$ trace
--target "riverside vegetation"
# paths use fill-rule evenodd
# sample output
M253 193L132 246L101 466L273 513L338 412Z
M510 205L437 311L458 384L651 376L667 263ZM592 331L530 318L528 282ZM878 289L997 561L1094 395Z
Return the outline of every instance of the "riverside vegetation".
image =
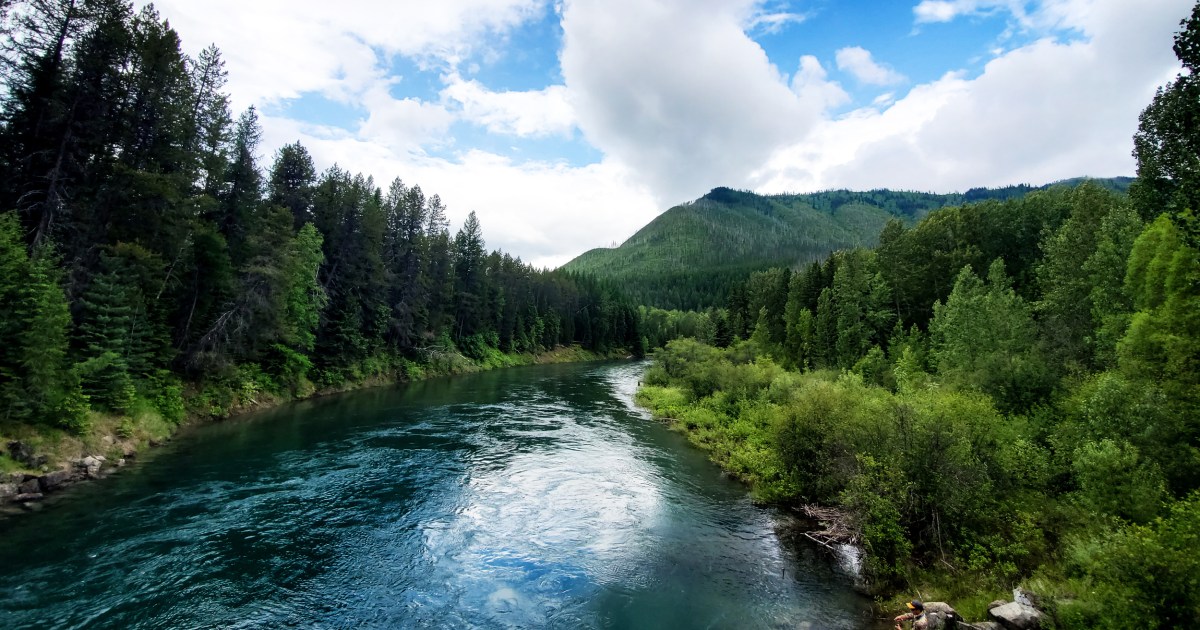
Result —
M881 591L953 601L968 618L982 618L986 603L1019 583L1042 596L1050 624L1058 628L1200 627L1200 250L1200 230L1193 209L1200 206L1200 172L1195 159L1200 130L1200 4L1176 38L1175 50L1188 71L1162 89L1142 115L1135 145L1139 177L1127 196L1090 183L1035 192L1023 198L937 209L911 228L893 220L883 229L877 248L845 250L799 271L781 268L756 273L733 291L726 309L662 319L692 327L699 338L670 341L647 374L638 399L731 471L752 483L762 500L790 504L814 503L840 507L858 531L867 553L866 567Z
M354 386L526 362L541 352L560 358L600 356L618 349L639 353L638 311L609 284L567 272L539 270L500 252L487 253L475 213L452 235L441 199L397 178L385 187L336 167L317 174L311 155L299 143L283 147L264 173L255 158L261 131L253 108L232 119L220 51L211 46L194 59L182 53L179 36L151 6L136 12L127 0L40 0L5 4L0 107L0 209L0 335L0 447L19 440L0 456L1 489L9 477L45 465L37 451L57 462L91 453L118 457L135 443L164 438L187 416L219 418L243 406Z
M600 352L691 333L701 339L670 342L648 374L640 398L773 502L838 505L853 517L869 553L866 566L886 593L924 589L976 616L994 591L1021 582L1049 599L1053 622L1063 627L1182 627L1200 624L1200 381L1200 265L1197 261L1200 129L1200 10L1194 12L1175 44L1187 73L1162 90L1143 114L1135 144L1139 178L1127 197L1090 183L952 207L919 195L905 222L855 205L849 226L883 226L875 249L849 249L795 271L786 266L700 288L711 295L669 296L663 306L705 306L732 284L726 308L702 313L640 312L607 281L565 271L540 271L499 252L488 253L474 215L452 236L441 199L398 179L385 186L335 167L318 174L306 149L298 143L281 148L264 174L255 158L260 132L254 109L232 118L219 50L212 46L194 59L182 54L178 34L150 7L137 12L124 0L30 0L4 16L0 130L0 219L0 436L48 448L103 448L105 436L137 441L166 435L187 416L220 416L251 402L514 362L513 356L573 345ZM4 455L0 472L22 472L30 465ZM835 228L843 246L876 241ZM737 192L717 189L714 205L740 199ZM832 193L794 201L810 205L839 197ZM829 251L819 244L795 260Z

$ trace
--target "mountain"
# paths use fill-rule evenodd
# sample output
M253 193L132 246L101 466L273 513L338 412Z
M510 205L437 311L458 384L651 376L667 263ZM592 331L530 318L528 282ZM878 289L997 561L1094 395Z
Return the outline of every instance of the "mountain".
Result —
M754 271L775 266L795 266L822 259L837 249L875 245L882 227L894 217L911 223L938 208L995 199L1010 199L1052 186L1077 184L1081 178L1038 187L1023 185L992 189L976 188L961 194L939 194L885 190L858 192L839 190L805 194L765 195L719 187L693 202L670 208L616 248L594 248L566 264L563 269L615 280L635 302L670 309L699 309L723 304L728 288ZM1131 177L1096 180L1108 188L1124 192L1129 188Z

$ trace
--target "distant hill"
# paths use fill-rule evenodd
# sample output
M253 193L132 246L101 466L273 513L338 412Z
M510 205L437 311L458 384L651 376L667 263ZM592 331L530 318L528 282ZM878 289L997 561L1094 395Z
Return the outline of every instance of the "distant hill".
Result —
M911 223L938 208L995 199L1010 199L1055 185L1075 185L1084 177L1039 187L1023 185L992 189L976 188L961 194L939 194L885 190L861 192L838 190L804 194L763 195L721 187L713 190L696 201L671 208L664 212L618 247L591 249L565 265L564 269L591 274L618 282L629 296L642 304L671 309L696 309L722 305L729 287L753 271L775 266L795 266L822 259L837 249L875 245L882 227L894 216ZM1095 180L1111 190L1127 192L1131 178Z

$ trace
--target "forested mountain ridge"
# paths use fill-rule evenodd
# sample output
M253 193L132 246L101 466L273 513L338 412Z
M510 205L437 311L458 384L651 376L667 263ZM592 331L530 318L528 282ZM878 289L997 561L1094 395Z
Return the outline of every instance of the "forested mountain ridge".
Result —
M730 288L746 277L747 273L777 266L797 267L827 257L832 251L860 246L874 246L884 225L893 217L911 223L940 208L988 200L1010 199L1055 186L1077 184L1081 178L1039 187L1023 185L991 189L978 187L961 194L940 194L885 190L858 192L839 190L805 194L764 195L718 187L697 200L668 209L616 248L594 248L566 264L563 269L590 273L619 283L634 300L649 306L671 309L695 309L722 305ZM1094 181L1111 191L1126 192L1132 180L1124 177Z

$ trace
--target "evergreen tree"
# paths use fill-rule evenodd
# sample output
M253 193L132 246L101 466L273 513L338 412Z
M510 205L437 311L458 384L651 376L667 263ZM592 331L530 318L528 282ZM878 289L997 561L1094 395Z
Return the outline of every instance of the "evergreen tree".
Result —
M313 220L312 213L317 176L313 161L307 150L298 142L279 149L272 167L268 184L268 203L285 208L293 216L293 225L297 229Z
M235 262L244 260L246 255L244 248L249 229L262 199L262 177L256 164L256 153L262 134L255 109L252 105L238 120L231 151L231 160L225 172L218 197L220 202L217 225L229 244Z
M190 117L192 124L189 148L197 157L199 168L193 184L199 191L213 199L217 198L221 190L221 181L229 166L227 146L232 118L229 107L229 98L223 91L228 76L221 54L215 45L210 45L201 52L196 60L188 64L192 85L192 107Z
M10 213L0 214L0 302L7 306L0 314L0 399L6 420L30 420L54 425L80 432L86 425L86 400L67 360L68 336L71 322L67 301L60 282L59 262L49 246L43 246L30 258L23 247L17 215Z

